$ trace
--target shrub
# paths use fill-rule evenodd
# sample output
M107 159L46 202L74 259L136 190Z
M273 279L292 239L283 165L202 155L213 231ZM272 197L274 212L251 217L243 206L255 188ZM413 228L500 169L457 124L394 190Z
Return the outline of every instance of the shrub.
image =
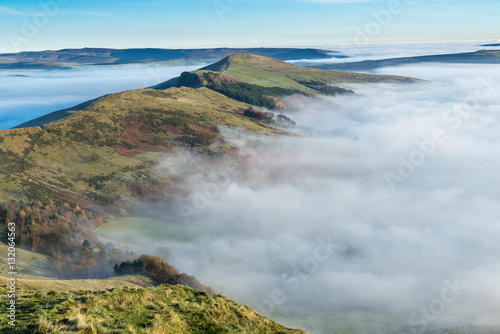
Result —
M244 111L244 116L256 119L256 120L263 121L269 123L274 123L274 114L269 112L265 113L254 109L251 107Z

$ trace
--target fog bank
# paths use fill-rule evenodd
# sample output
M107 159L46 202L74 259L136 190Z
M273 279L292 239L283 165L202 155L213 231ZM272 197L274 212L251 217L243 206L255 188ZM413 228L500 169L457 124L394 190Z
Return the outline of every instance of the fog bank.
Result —
M70 107L95 98L99 96L131 89L143 88L151 86L177 76L183 72L197 69L202 65L190 66L164 66L156 64L149 64L145 65L125 65L81 67L64 70L0 70L0 129L7 129L54 111Z
M177 198L177 212L166 212L164 221L155 225L139 225L132 238L138 247L154 252L158 247L167 246L173 257L171 261L180 270L194 275L202 282L243 303L248 303L270 317L292 326L300 326L312 333L332 333L340 327L358 333L423 333L450 326L499 326L500 296L500 223L499 189L500 147L500 69L496 66L436 66L432 65L379 70L385 73L413 76L434 81L428 84L398 85L350 85L359 95L323 98L319 101L308 101L297 109L285 113L299 125L294 131L301 136L245 139L235 131L226 131L226 137L252 157L245 167L207 163L195 157L189 159L203 166L185 183L185 194ZM166 173L178 167L179 156L172 156L160 164L159 171Z

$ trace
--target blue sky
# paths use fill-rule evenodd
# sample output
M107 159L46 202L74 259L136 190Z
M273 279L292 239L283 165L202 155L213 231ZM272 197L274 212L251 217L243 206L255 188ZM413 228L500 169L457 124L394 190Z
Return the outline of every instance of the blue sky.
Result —
M115 48L144 47L181 48L227 46L318 45L361 42L365 43L384 42L471 39L500 39L500 21L497 17L500 7L500 1L496 0L432 0L272 0L181 0L169 1L147 0L82 0L5 0L0 2L0 52L88 47L111 47Z

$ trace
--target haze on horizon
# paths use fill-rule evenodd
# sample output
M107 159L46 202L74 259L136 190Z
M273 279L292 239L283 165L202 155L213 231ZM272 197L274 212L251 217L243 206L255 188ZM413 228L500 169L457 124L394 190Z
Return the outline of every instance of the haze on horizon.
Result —
M285 0L253 1L231 0L147 1L130 0L108 1L28 0L22 2L7 0L0 5L1 53L55 49L92 47L125 48L145 47L174 48L306 45L323 45L340 44L448 40L495 39L500 38L500 24L495 14L500 8L500 3L494 0L471 1L467 0L452 1L430 0L413 1L403 0Z

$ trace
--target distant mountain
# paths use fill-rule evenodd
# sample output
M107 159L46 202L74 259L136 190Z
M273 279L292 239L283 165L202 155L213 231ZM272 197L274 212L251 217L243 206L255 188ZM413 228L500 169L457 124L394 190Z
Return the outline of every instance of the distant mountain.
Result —
M302 66L313 68L329 70L360 71L368 71L376 68L408 65L426 63L439 63L462 64L500 64L500 51L490 50L483 50L475 52L454 54L436 55L410 57L395 58L379 60L369 60L358 62L331 64L313 64L301 63Z
M493 44L488 44L480 45L483 47L496 47L500 46L500 43L495 43Z
M184 62L188 63L213 62L236 53L246 53L276 58L284 61L306 59L325 59L335 57L345 57L336 52L318 49L278 48L224 48L202 49L160 49L156 48L136 49L116 49L94 48L86 48L82 49L67 49L54 51L24 52L9 54L0 54L0 69L51 68L62 68L80 65L111 65L137 63L160 62Z

